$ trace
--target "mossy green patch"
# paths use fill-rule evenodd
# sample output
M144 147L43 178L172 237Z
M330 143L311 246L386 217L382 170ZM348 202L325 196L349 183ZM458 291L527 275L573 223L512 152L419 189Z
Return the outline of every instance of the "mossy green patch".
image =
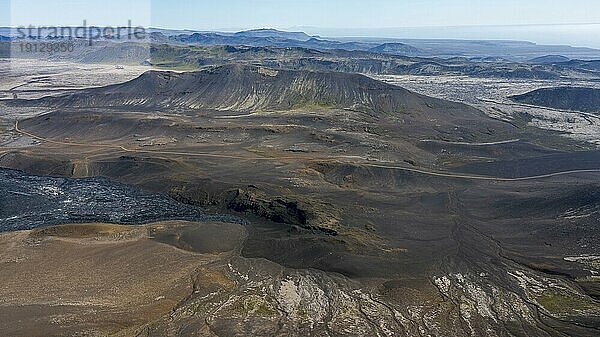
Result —
M272 303L268 301L264 298L257 296L250 296L244 299L243 306L245 311L251 314L262 317L274 317L278 315L278 311Z
M600 306L591 299L580 295L557 289L547 289L536 296L536 300L540 306L541 306L546 310L552 313L568 315L574 315L589 312L600 311Z

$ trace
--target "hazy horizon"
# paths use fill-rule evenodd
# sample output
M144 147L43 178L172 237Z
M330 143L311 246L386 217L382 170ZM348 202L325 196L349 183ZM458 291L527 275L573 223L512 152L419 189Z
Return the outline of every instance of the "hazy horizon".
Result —
M518 40L544 44L559 44L586 47L600 48L600 2L591 0L552 1L544 0L507 0L502 2L486 0L432 0L410 1L374 0L367 3L359 0L299 1L253 0L249 1L227 0L216 2L185 0L131 0L125 3L115 0L107 0L100 3L92 3L70 0L56 0L51 2L40 0L0 0L0 26L10 26L81 25L84 19L91 25L125 25L130 20L137 26L154 27L178 30L211 31L234 31L263 28L271 28L288 31L303 31L310 35L317 35L325 37L363 37L409 39L414 38L438 39Z

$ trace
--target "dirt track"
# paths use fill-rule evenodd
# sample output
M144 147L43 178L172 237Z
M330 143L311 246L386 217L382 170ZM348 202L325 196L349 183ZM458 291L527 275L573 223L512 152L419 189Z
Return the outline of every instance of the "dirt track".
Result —
M400 166L367 163L363 162L353 162L353 164L369 167L390 169L410 172L439 177L459 179L489 181L502 181L507 182L535 180L567 175L587 173L600 173L600 169L571 170L541 175L521 177L517 178L509 178L482 176L430 171ZM136 153L166 155L210 157L223 158L253 160L280 161L283 160L297 160L302 158L296 157L279 157L275 158L257 157L249 157L193 152L163 151L150 150L128 149L123 146L92 144L87 144L57 141L49 139L30 133L19 128L17 120L15 123L15 130L24 135L43 141L51 143L72 146L82 146L121 150L125 152ZM325 159L311 158L322 161L329 160L343 162L344 156L338 157L330 157ZM509 141L505 141L490 143L480 143L486 145L503 144L514 141Z

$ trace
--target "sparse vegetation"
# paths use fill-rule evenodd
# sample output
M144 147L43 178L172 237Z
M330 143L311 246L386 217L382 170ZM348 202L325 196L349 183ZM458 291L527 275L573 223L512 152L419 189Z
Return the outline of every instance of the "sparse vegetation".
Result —
M575 293L570 292L566 290L554 289L547 289L536 296L536 301L546 310L552 313L563 315L569 315L573 316L591 313L600 314L600 304L596 303L591 299Z

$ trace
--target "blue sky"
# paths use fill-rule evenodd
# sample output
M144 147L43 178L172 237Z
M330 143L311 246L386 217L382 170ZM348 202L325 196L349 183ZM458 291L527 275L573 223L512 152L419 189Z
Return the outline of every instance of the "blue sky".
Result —
M233 28L262 26L287 27L298 26L372 28L428 26L487 25L557 23L600 23L600 1L596 0L413 0L234 0L208 1L178 0L162 1L155 0L153 6L154 20L156 24L165 26L181 24L185 26L196 25L215 28ZM174 18L179 18L178 22L171 21Z
M600 0L594 0L216 0L99 0L95 1L81 0L0 0L0 25L78 25L85 19L88 23L96 25L124 25L130 19L137 25L171 28L207 30L233 30L269 27L284 29L307 29L312 33L329 32L325 35L359 35L363 32L380 35L395 34L393 30L385 28L407 27L502 25L557 24L575 24L600 23ZM592 34L600 33L599 26L565 26L564 30L573 31L589 43L594 43ZM430 29L427 37L453 37L438 28L437 32ZM499 34L487 30L480 33L480 38L504 38ZM477 29L472 29L467 35L477 37ZM537 32L537 36L543 38L543 33ZM6 9L10 2L11 10Z

